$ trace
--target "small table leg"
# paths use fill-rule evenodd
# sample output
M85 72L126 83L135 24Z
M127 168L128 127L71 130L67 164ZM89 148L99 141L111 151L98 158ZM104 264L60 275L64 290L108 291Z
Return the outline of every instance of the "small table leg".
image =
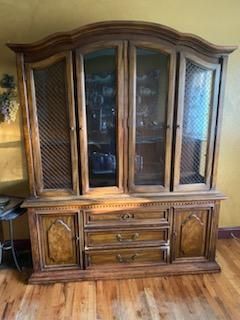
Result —
M2 259L3 249L3 245L0 241L0 265L2 263Z
M15 264L19 272L21 272L21 269L19 265L17 260L14 246L13 233L13 227L12 220L9 220L9 228L10 234L11 248L12 254L14 261Z

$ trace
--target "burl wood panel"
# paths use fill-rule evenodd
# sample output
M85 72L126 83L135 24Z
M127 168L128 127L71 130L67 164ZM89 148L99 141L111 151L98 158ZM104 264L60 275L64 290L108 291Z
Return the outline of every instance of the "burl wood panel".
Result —
M43 256L44 266L46 267L59 265L64 266L69 266L78 264L77 244L78 236L76 228L77 226L77 217L75 213L71 214L61 215L39 215L40 222L41 228L41 237Z
M176 236L175 257L176 259L183 258L203 258L208 256L208 248L207 246L208 242L210 222L211 216L211 208L188 208L184 209L176 209L174 219L175 223L174 232L175 238Z

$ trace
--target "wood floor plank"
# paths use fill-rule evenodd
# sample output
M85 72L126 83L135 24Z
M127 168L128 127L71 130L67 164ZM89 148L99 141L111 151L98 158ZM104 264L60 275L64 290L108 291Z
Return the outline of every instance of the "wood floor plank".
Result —
M0 320L7 320L115 320L210 320L240 320L240 242L234 239L230 240L226 239L218 241L217 259L222 268L222 272L218 274L211 274L152 278L121 280L89 281L62 284L42 285L26 285L23 275L11 269L0 269Z

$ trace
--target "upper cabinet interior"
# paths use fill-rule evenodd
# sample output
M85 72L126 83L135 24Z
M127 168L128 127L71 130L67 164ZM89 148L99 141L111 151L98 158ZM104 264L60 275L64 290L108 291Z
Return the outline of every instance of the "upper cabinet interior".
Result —
M175 165L174 190L189 190L210 189L213 165L214 145L216 132L220 77L221 64L217 63L210 63L192 54L185 53L181 53L180 57L179 78L177 107L176 128Z
M171 153L171 145L173 113L174 87L175 70L176 56L174 50L165 47L160 44L153 42L138 41L130 42L129 51L129 135L129 185L130 191L148 192L169 191L170 181Z
M124 21L93 24L72 32L57 34L30 45L8 44L17 54L20 99L23 107L30 188L33 196L43 197L120 194L132 193L163 194L167 192L184 192L209 191L215 189L221 118L227 57L236 48L215 46L198 37L192 35L179 33L173 30L156 24Z
M81 152L80 152L82 175L82 192L92 194L101 192L108 193L123 192L123 148L124 144L122 123L124 106L123 107L124 95L123 91L124 85L123 52L123 43L118 41L107 41L104 43L95 43L85 47L79 48L76 52L76 67L78 108L79 124L80 128L79 135Z

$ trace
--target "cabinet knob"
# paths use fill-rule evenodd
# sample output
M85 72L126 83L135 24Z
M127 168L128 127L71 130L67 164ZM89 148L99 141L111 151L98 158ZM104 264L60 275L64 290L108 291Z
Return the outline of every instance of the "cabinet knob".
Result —
M73 131L75 130L75 127L71 127L70 130Z
M126 221L132 219L134 219L134 214L128 213L124 213L126 214L121 215L121 220Z
M177 124L176 127L178 130L180 128L180 124Z

